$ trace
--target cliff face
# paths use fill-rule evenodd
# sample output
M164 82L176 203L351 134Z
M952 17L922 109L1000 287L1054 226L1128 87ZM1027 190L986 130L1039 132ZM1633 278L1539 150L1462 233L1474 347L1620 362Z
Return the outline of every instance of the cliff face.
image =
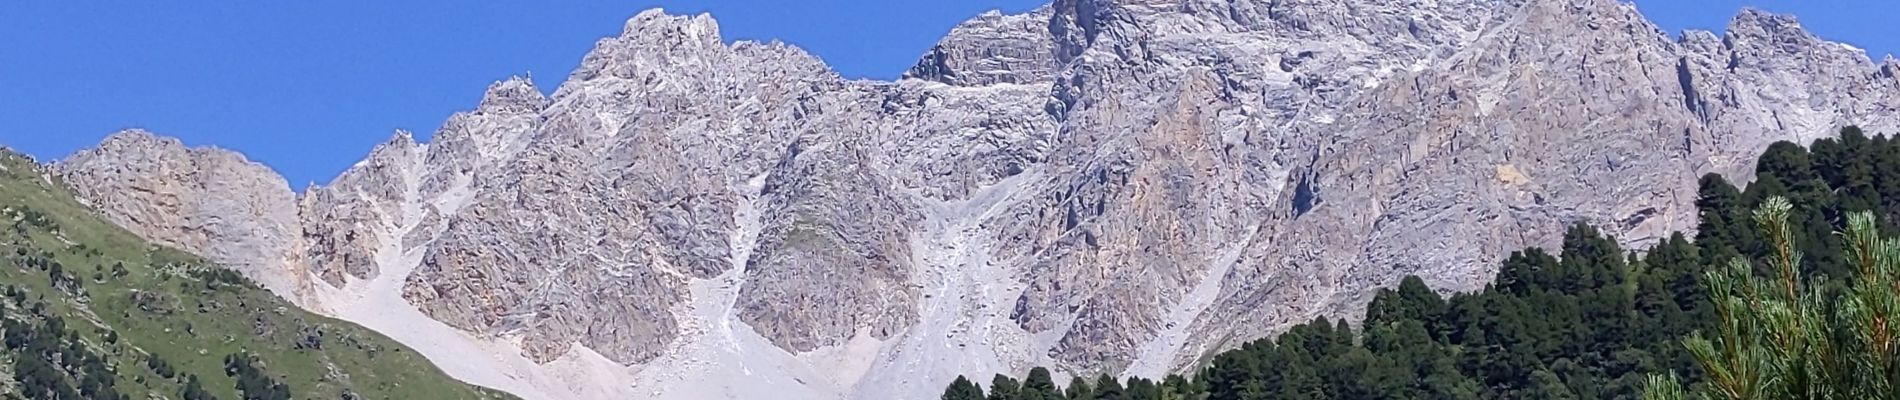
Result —
M418 348L456 376L534 398L927 398L957 374L980 376L1041 364L1072 372L1156 375L1189 365L1202 355L1319 315L1355 315L1371 291L1415 273L1443 291L1481 288L1506 251L1555 242L1566 222L1586 219L1636 246L1693 225L1694 181L1705 172L1744 172L1773 140L1812 140L1848 123L1885 133L1900 125L1898 63L1873 64L1857 49L1813 37L1790 18L1744 10L1722 36L1693 31L1671 40L1627 5L1606 0L1442 1L1400 5L1352 1L1060 0L1028 14L985 14L958 27L897 82L847 81L796 47L723 40L712 19L643 12L617 37L603 39L550 98L519 77L494 84L475 111L456 114L424 145L401 132L331 184L294 196L279 177L226 151L188 148L138 131L121 134L58 164L67 181L105 215L136 232L232 264L304 306L356 320Z
M75 154L59 163L57 170L82 202L98 210L112 222L155 242L188 250L223 263L252 278L266 288L292 299L311 292L311 279L303 261L304 244L298 239L300 227L295 194L281 175L234 152L213 148L188 148L176 139L158 136L142 130L128 130L114 134L94 148Z

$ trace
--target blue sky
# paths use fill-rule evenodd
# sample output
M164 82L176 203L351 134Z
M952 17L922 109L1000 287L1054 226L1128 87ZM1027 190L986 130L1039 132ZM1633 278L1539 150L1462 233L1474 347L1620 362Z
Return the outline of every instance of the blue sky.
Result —
M1044 0L945 0L459 1L295 1L202 3L158 0L131 1L14 1L0 3L0 124L0 143L46 159L60 158L121 128L140 127L183 138L188 144L232 147L279 170L299 189L309 182L325 183L397 129L408 129L425 138L452 112L473 107L487 83L530 70L544 91L552 91L598 38L617 33L625 19L646 8L663 7L675 13L711 12L719 21L727 39L778 39L806 48L849 77L894 78L955 23L991 8L1020 13L1040 5ZM1666 30L1721 28L1744 4L1797 15L1809 29L1826 38L1850 42L1878 56L1900 50L1900 25L1889 22L1900 6L1873 0L1823 1L1639 0L1637 6Z

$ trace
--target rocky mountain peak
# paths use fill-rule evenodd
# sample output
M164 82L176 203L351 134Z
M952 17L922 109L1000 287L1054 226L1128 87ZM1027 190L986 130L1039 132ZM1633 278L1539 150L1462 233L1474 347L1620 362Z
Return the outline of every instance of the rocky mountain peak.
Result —
M483 113L511 113L536 112L546 104L548 100L534 85L531 75L525 76L518 75L492 83L485 92L475 111Z
M318 306L409 342L458 377L540 398L928 398L948 380L1050 365L1065 373L1154 375L1193 366L1198 357L1316 316L1354 316L1371 292L1414 274L1441 290L1478 289L1508 251L1555 243L1566 223L1586 220L1638 247L1666 232L1693 229L1695 181L1702 173L1743 171L1769 142L1810 139L1849 122L1883 133L1900 127L1900 90L1890 61L1873 68L1860 52L1811 37L1789 18L1744 10L1725 37L1692 30L1673 42L1626 4L1610 0L1271 1L1263 0L1061 0L1026 14L985 13L956 27L896 83L847 81L801 49L778 43L724 43L712 17L640 12L618 36L602 39L553 95L544 97L525 76L493 83L472 111L454 114L425 146L399 132L335 181L297 201L260 166L196 154L147 134L128 133L61 163L67 181L117 223L283 283L271 288L296 295L295 278L319 289Z
M172 137L158 135L142 128L129 128L114 132L106 137L95 147L99 148L126 149L181 149L185 147L179 139Z
M1803 28L1795 16L1788 14L1778 14L1752 7L1748 7L1741 10L1733 17L1726 27L1727 34L1735 37L1754 38L1774 38L1797 39L1793 42L1819 41Z
M574 84L607 77L623 79L630 79L684 65L695 65L702 69L714 68L711 64L724 58L729 50L719 34L717 22L709 15L683 16L669 14L658 8L644 11L628 20L619 36L601 39L587 55L562 89Z
M383 143L378 145L376 149L381 149L387 147L400 147L413 148L419 143L415 140L414 135L411 131L404 129L397 129L391 134L390 138L385 140ZM373 155L378 150L372 150Z
M1634 4L1616 0L1562 0L1558 1L1545 0L1527 2L1520 7L1537 10L1566 21L1572 21L1582 24L1574 26L1554 26L1552 28L1586 30L1600 29L1604 27L1592 24L1611 23L1632 23L1644 26L1654 26L1637 9Z
M354 179L358 175L365 173L365 169L380 169L392 164L407 164L418 156L418 151L424 147L414 138L414 134L407 130L397 129L387 139L373 147L362 160L347 169L332 182L331 186Z
M1753 8L1744 8L1728 24L1725 39L1737 58L1768 58L1801 54L1816 54L1825 57L1846 56L1860 58L1862 63L1870 63L1863 51L1844 44L1824 41L1806 30L1793 15L1776 14Z
M668 15L662 11L648 10L628 21L623 35L599 40L564 84L554 94L550 107L561 110L569 106L562 103L608 101L613 97L625 97L635 90L658 90L670 92L714 81L750 78L762 73L776 75L774 79L802 81L843 81L821 61L800 49L776 41L764 43L743 40L729 45L723 42L716 22L710 15L682 16Z
M709 14L685 15L671 14L659 7L640 12L625 23L621 34L621 38L636 38L644 40L678 39L684 42L703 43L719 43L721 39L718 22Z
M418 152L422 147L420 143L415 140L414 135L410 131L398 129L387 139L373 148L359 165L370 164L405 164L410 163L419 156ZM360 170L360 168L353 168L342 175L346 177L352 172Z
M905 78L925 79L954 85L981 86L998 83L1026 83L1052 80L1058 64L1049 27L1052 9L1046 6L1029 13L1009 15L996 10L991 10L958 25L904 74Z
M614 39L620 42L619 46L626 49L656 51L651 55L678 54L685 52L711 52L723 50L726 46L715 18L709 14L685 15L671 15L660 9L651 9L638 14L627 21L620 36Z

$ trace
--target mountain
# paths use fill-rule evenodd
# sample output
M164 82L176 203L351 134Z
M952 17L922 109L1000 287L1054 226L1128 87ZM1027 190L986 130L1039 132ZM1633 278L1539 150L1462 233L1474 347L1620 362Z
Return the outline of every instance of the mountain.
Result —
M190 149L143 131L122 132L55 165L65 182L111 220L147 237L230 265L301 306L367 326L415 347L455 377L529 398L931 398L957 374L984 376L1050 364L1061 374L1160 375L1317 316L1359 315L1373 292L1414 274L1440 292L1480 289L1511 250L1557 243L1567 222L1589 221L1637 248L1694 225L1695 179L1707 172L1743 172L1770 142L1819 138L1850 122L1879 133L1900 126L1900 61L1873 63L1858 49L1816 38L1789 17L1744 9L1721 36L1693 30L1674 40L1627 5L1609 0L1446 0L1399 3L1334 0L1060 0L1024 15L986 14L959 25L897 82L844 80L813 56L783 43L724 42L712 17L642 12L618 36L602 39L550 97L519 76L493 84L474 110L453 115L425 145L400 132L334 181L296 194L268 169L218 149Z
M6 351L0 355L8 372L0 391L10 398L50 399L215 398L292 398L400 399L417 398L500 399L513 397L460 383L435 368L417 352L369 329L302 311L239 274L173 248L149 243L101 218L76 200L50 172L11 149L0 148L0 214L8 226L0 235L0 294L0 330L4 330ZM208 166L235 159L212 157L204 159ZM257 253L205 251L220 256Z

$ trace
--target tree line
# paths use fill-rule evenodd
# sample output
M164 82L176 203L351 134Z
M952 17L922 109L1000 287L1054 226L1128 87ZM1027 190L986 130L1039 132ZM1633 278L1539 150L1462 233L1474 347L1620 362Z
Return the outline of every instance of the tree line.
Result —
M1861 296L1863 303L1887 302L1853 286L1877 269L1868 266L1874 251L1857 249L1849 240L1871 232L1893 232L1900 215L1900 140L1869 136L1853 126L1807 147L1783 141L1772 145L1760 156L1750 184L1743 190L1721 175L1709 174L1698 181L1698 230L1693 238L1677 233L1641 253L1620 247L1616 239L1581 221L1568 227L1557 252L1531 247L1507 256L1493 282L1477 292L1440 295L1416 277L1405 277L1397 287L1378 291L1357 325L1322 318L1215 355L1190 377L1170 375L1158 383L1138 378L1120 380L1106 376L1055 386L1038 367L1020 381L998 374L986 386L960 376L943 392L944 400L1087 399L1499 399L1639 398L1652 386L1704 392L1731 380L1733 371L1711 368L1711 356L1685 345L1684 337L1746 338L1772 330L1731 321L1752 308L1717 304L1711 298L1730 300L1735 281L1763 281L1801 288L1811 299L1794 298L1783 303L1828 305L1848 296ZM1775 229L1765 229L1759 210L1775 208L1777 200L1786 203ZM1851 329L1820 329L1846 324L1813 322L1811 336L1846 335ZM1730 280L1730 286L1708 285L1712 272ZM1900 265L1900 241L1892 247L1891 265ZM1818 306L1811 315L1832 314L1831 308ZM1865 225L1859 233L1849 228L1850 219Z

